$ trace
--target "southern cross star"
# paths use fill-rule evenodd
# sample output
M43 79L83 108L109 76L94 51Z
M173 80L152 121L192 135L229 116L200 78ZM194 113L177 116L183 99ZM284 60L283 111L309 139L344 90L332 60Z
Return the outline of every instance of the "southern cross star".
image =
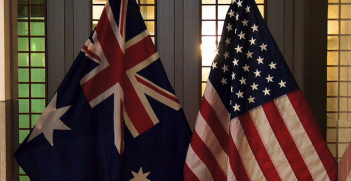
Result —
M60 119L62 115L66 113L71 106L68 106L57 109L56 107L57 97L57 93L56 93L53 98L40 117L35 125L35 126L28 140L28 142L30 141L42 133L43 133L45 137L52 146L53 146L53 134L54 130L72 130L64 124Z
M143 171L141 167L138 173L132 171L132 173L134 177L134 178L129 181L150 181L150 180L146 178L150 173L151 172L143 173Z

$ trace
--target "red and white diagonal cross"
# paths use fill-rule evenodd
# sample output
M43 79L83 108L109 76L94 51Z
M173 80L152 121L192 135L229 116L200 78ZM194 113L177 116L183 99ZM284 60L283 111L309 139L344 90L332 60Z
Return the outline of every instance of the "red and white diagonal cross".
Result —
M173 93L167 91L141 76L136 73L145 68L158 59L159 56L153 44L149 34L146 30L125 43L125 21L127 5L127 0L123 0L121 5L119 25L116 24L112 11L108 3L107 3L92 37L94 44L88 39L82 50L91 59L100 65L87 74L81 80L81 85L87 99L92 107L94 107L101 102L112 95L114 95L114 124L115 144L120 154L123 152L123 118L130 132L136 137L149 129L159 122L159 121L147 99L145 93L162 103L176 110L181 108L179 101Z

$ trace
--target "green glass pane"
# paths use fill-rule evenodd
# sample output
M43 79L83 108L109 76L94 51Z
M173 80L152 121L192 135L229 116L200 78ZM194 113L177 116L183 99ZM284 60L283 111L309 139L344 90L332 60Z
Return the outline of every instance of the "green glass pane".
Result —
M19 68L18 71L18 81L21 82L29 82L29 69L27 68Z
M31 0L31 4L44 4L44 0Z
M18 35L28 35L28 22L18 22Z
M45 17L45 7L43 6L33 6L32 8L31 6L31 11L30 18L32 19L43 20Z
M32 116L31 124L33 128L34 126L39 118L40 118L41 115L39 114L32 114L31 118Z
M31 87L31 97L40 98L45 98L45 84L32 84Z
M18 6L18 19L28 19L28 7L24 6Z
M23 169L19 166L19 173L22 174L26 174Z
M30 122L29 117L30 119L29 115L19 115L19 128L30 128Z
M29 84L19 84L18 87L19 97L22 98L28 98L29 96Z
M19 130L19 143L22 143L23 141L28 135L30 131L28 130Z
M31 100L32 112L35 113L42 113L44 111L45 107L45 99L33 99Z
M30 181L30 178L27 176L20 176L19 181Z
M27 53L18 53L18 66L23 66L28 67L29 65L29 54Z
M19 99L19 113L29 113L29 100L27 99Z
M28 4L28 0L18 0L18 4Z
M30 23L31 31L31 35L40 36L45 36L45 23L43 22L32 22Z
M31 51L45 51L45 38L31 38Z
M31 66L41 67L45 67L45 53L32 53L31 56Z
M32 68L31 71L31 81L34 82L45 82L45 77L46 79L45 73L45 69L37 68Z
M28 38L19 37L18 40L18 51L28 51L29 49L29 43Z

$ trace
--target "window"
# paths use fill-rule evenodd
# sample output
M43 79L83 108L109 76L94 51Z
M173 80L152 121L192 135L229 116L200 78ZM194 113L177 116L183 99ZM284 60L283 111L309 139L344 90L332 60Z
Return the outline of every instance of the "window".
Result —
M148 30L154 43L156 44L156 0L136 0L139 6L142 15ZM95 28L97 24L104 7L106 0L92 0L92 29L94 29Z
M19 141L20 145L22 142L29 133L31 128L33 127L40 116L46 105L47 94L46 92L47 88L46 84L47 80L46 57L46 0L18 0L18 88L19 96L18 94L19 106ZM29 179L20 167L20 173L19 180L29 180Z
M211 65L216 53L217 46L220 40L221 35L223 26L227 11L231 3L231 0L202 0L201 7L201 20L202 24L201 33L201 43L202 41L201 50L202 57L201 76L201 82L202 92L201 97L205 90L207 80L211 69ZM255 0L264 18L265 12L265 0Z
M351 39L351 0L328 0L328 25L327 66L327 142L330 149L336 159L340 159L345 151L345 150L351 139L351 121L349 121L351 118L351 64L350 60L351 56L351 45L350 47Z

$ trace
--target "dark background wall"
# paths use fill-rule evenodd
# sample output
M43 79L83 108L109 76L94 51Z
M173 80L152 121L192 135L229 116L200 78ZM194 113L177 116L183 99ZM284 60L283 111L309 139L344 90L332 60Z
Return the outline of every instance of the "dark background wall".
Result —
M297 81L304 93L324 133L326 124L326 50L327 44L326 40L327 26L326 22L327 14L327 0L267 0L267 24ZM190 125L194 126L200 102L200 45L200 0L172 0L166 1L158 0L157 5L157 30L158 50L169 79L175 90L182 104ZM53 95L90 33L90 10L90 1L82 0L57 0L48 2L48 57L49 67L48 84L49 98Z

